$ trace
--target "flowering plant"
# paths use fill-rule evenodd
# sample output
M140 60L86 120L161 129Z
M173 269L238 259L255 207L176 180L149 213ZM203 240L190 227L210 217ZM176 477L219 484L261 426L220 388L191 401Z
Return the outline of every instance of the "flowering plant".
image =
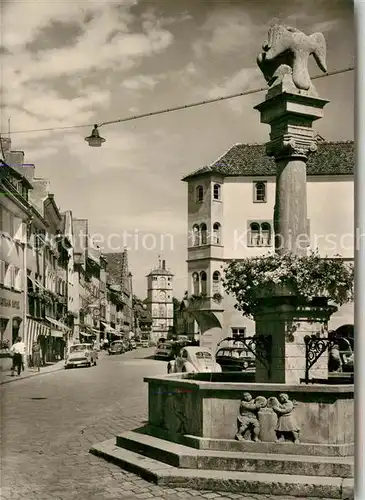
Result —
M309 302L321 296L338 305L353 301L354 289L354 268L352 264L345 262L338 254L333 258L322 258L317 251L311 251L307 256L299 256L289 253L282 255L272 254L231 262L225 270L223 284L227 293L233 295L237 301L235 308L242 311L244 316L250 317L259 304L263 294L271 291L276 287L290 287L292 294L302 298Z

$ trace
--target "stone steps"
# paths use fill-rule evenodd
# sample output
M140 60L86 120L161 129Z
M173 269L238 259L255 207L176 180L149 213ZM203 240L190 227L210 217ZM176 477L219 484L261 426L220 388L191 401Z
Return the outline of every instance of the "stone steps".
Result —
M90 452L118 465L124 469L137 474L145 479L162 486L242 493L251 493L267 495L295 496L303 498L309 497L339 499L348 499L353 495L354 485L353 479L336 478L325 476L311 476L291 474L284 474L248 472L224 470L212 470L189 468L179 468L126 449L116 445L115 438L98 444L91 448Z
M186 446L170 442L150 435L130 431L116 437L116 445L127 450L178 468L212 470L281 474L290 474L310 476L349 478L354 477L354 462L352 457L339 457L305 456L282 454L253 453L230 451L197 450Z

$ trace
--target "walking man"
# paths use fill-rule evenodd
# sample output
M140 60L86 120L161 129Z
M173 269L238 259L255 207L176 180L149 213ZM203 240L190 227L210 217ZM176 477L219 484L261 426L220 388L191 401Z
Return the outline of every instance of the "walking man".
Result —
M24 342L22 342L22 338L18 337L16 341L11 348L10 351L13 355L12 377L14 374L15 369L17 371L17 375L19 376L21 372L23 360L23 355L24 357L26 348Z

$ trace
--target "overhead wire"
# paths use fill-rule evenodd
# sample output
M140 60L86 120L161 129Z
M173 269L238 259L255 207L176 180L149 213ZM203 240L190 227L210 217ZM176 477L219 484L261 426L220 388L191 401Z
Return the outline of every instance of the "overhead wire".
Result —
M258 93L267 90L267 86L245 90L245 91L215 98L208 99L201 101L189 103L187 104L145 113L128 116L113 120L102 122L96 126L99 127L136 120L153 116L171 113L177 111L183 110L223 101ZM17 130L11 132L12 135L16 134L55 131L67 130L90 127L95 124L87 124L66 126L35 129ZM320 74L315 75L310 79L314 80L323 78L352 71L356 68L353 67L346 68Z

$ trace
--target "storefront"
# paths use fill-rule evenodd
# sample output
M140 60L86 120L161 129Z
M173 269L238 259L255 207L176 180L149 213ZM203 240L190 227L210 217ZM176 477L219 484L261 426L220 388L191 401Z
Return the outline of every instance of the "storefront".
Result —
M27 341L25 333L23 330L23 306L22 293L9 290L5 288L1 288L0 307L0 324L1 342L9 345L10 346L15 342L17 337L21 336L25 342Z
M51 362L55 362L64 359L67 345L68 334L70 331L69 327L60 321L50 317L46 316L46 319L50 326L50 334L47 338L47 361Z

